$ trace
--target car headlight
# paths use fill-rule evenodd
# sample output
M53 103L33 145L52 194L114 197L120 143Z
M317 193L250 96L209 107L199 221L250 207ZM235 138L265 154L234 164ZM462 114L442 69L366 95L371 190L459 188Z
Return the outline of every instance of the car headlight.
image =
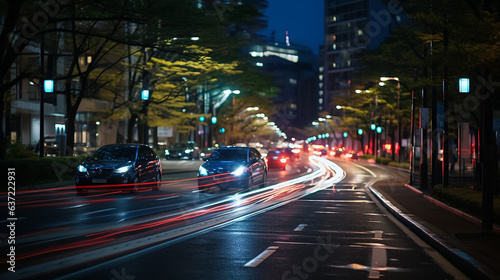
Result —
M231 173L231 174L235 176L239 176L243 175L244 171L245 173L245 168L246 167L242 166L240 167L239 167Z
M80 164L77 168L78 172L83 172L81 173L86 172L87 172L87 168L85 166L81 165Z
M207 169L202 166L200 166L199 171L199 176L208 176L208 172Z
M114 173L118 173L120 174L128 172L130 170L131 166L124 166L119 168L115 170L114 169Z
M169 150L165 150L165 155L170 155Z
M185 153L188 154L194 151L193 150L193 149L187 149L186 148Z

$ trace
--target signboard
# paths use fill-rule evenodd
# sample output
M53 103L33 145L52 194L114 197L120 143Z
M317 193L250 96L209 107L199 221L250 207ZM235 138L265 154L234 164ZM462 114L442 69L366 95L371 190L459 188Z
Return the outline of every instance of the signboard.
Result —
M173 127L158 127L157 132L158 130L158 137L173 137Z

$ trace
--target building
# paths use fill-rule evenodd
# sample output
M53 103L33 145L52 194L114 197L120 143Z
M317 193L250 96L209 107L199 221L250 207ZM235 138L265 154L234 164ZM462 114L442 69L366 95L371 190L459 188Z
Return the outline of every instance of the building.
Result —
M373 49L378 48L383 41L403 18L403 12L397 1L386 4L376 0L325 0L325 57L324 61L325 79L324 99L325 111L333 113L336 105L335 100L336 97L344 97L354 93L355 88L353 86L360 77L356 77L356 71L364 66L359 57L360 52L365 49Z
M294 127L303 127L309 124L316 117L318 110L318 78L317 65L318 57L314 54L310 48L303 46L290 44L288 37L285 43L277 42L270 42L266 44L260 44L251 46L248 51L254 62L264 72L271 75L279 89L273 101L275 110L272 120L290 137L303 138L303 135L294 135Z

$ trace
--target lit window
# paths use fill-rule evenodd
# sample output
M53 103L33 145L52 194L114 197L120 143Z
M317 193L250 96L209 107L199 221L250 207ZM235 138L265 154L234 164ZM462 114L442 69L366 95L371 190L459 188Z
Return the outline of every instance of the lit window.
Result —
M333 44L333 50L336 50L336 44Z
M319 93L320 96L323 96L324 92L323 90L320 90Z
M362 35L363 33L364 32L360 29L358 29L358 33L357 31L358 35Z
M323 81L323 75L319 75L319 80L322 81Z
M323 98L319 98L318 102L319 100L319 104L323 104Z

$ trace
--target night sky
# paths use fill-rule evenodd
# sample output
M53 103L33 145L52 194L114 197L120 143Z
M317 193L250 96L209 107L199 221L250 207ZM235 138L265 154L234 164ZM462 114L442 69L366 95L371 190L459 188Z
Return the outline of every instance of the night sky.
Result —
M273 30L276 32L275 41L281 42L285 42L285 34L288 29L291 43L293 43L310 47L315 54L318 54L318 49L320 45L324 44L324 0L269 0L269 6L264 13L268 16L268 20L269 28L262 33L270 38Z

